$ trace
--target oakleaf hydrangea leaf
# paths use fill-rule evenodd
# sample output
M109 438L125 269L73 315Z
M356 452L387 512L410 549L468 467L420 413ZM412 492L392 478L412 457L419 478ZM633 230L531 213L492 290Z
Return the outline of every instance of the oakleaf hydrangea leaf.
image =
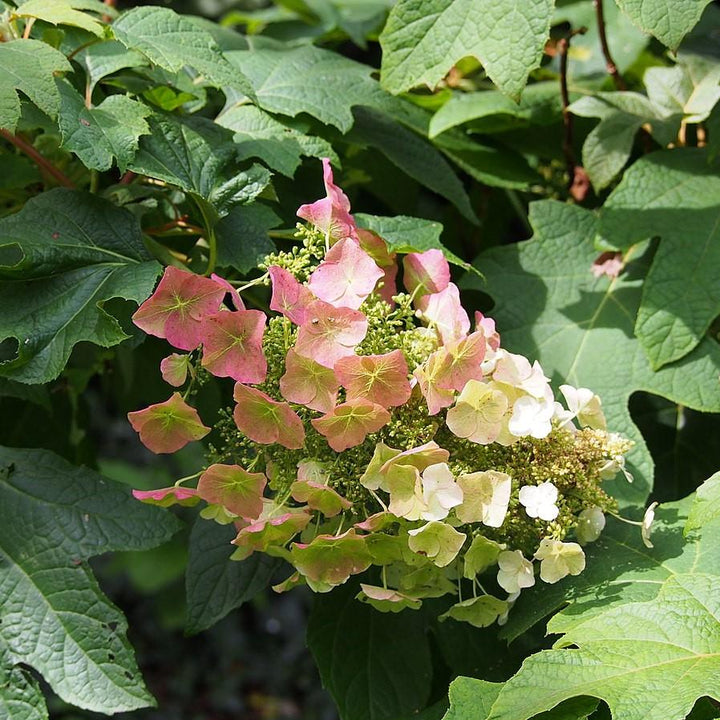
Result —
M90 94L99 81L121 69L142 67L147 65L148 61L141 53L127 49L123 44L115 40L104 40L90 45L77 53L74 58L86 71Z
M615 0L619 6L638 28L651 34L671 49L676 50L682 39L699 21L703 11L711 0Z
M667 580L653 600L631 603L611 608L567 629L550 624L549 632L565 632L554 648L528 657L519 672L502 687L488 717L494 720L525 720L553 707L561 701L579 695L590 695L606 701L614 718L626 720L683 720L700 697L708 695L717 699L719 694L715 680L720 672L720 578L714 575L695 573L677 575ZM572 644L576 649L563 649Z
M261 514L263 508L262 497L263 491L267 483L267 479L263 473L252 473L237 465L213 464L203 473L198 482L197 492L202 499L209 503L222 505L229 511L242 518L255 518Z
M720 517L720 471L707 479L697 490L686 522L685 529L686 534L703 527L711 521Z
M90 11L103 15L115 14L114 8L106 6L99 0L28 0L12 13L16 16L27 18L35 18L54 25L66 25L80 28L97 36L103 36L105 26L94 17L82 10Z
M89 710L110 714L155 704L140 678L125 632L127 623L121 613L101 592L86 560L112 550L141 550L165 542L180 525L171 515L134 501L128 490L88 469L73 466L49 451L0 448L0 581L4 594L0 614L0 708L10 707L10 713L4 717L32 720L48 717L37 686L18 666L33 667L64 701Z
M644 157L630 167L601 210L599 231L605 242L622 249L653 236L660 236L661 240L644 284L642 298L634 330L655 370L685 356L698 345L713 320L720 312L720 289L716 280L720 269L720 206L716 200L720 195L720 166L708 162L707 151L695 148L684 148L668 151L660 151Z
M134 8L123 14L112 25L113 35L129 49L139 51L153 63L171 72L178 72L186 66L194 67L210 84L220 88L229 87L251 97L255 96L253 90L242 71L230 64L209 32L199 25L168 8L152 6Z
M57 377L65 365L74 345L81 341L89 341L104 347L115 345L127 337L114 317L102 307L110 298L119 297L140 302L150 293L160 267L144 247L138 221L131 213L88 193L63 189L55 189L32 198L19 212L0 220L0 248L3 254L0 265L0 339L17 338L19 345L17 357L0 366L0 375L27 383L46 382Z
M87 108L78 92L66 81L58 81L61 97L61 106L58 119L64 147L77 155L88 168L104 171L108 170L116 158L118 167L122 173L133 159L137 150L140 136L149 134L150 130L146 120L151 111L149 107L124 95L113 95L106 98L96 107Z
M608 426L634 440L637 446L627 456L633 467L634 482L630 484L623 478L608 483L609 491L624 502L643 503L651 486L653 461L628 411L627 402L632 393L639 390L657 394L694 409L712 412L720 412L720 385L717 381L717 368L720 363L720 349L715 341L706 339L682 360L654 372L632 330L641 299L642 286L649 255L647 242L637 242L628 250L626 270L615 281L606 277L594 278L589 268L595 257L596 218L593 214L580 208L549 201L531 204L530 216L535 232L534 239L509 247L493 249L483 255L479 263L487 279L485 286L470 278L468 283L479 286L496 300L494 315L505 347L538 359L546 373L577 387L588 387L601 397Z
M16 90L20 91L44 112L54 118L60 109L60 97L53 73L70 71L72 67L63 54L46 43L30 39L22 39L0 43L0 128L14 132L20 116L21 108Z
M530 71L539 66L549 33L554 3L550 0L420 0L401 0L393 8L380 38L383 51L381 82L390 92L399 93L421 84L434 87L460 59L471 55L478 58L493 81L502 91L516 99L520 96Z
M210 432L210 428L203 425L196 410L188 405L182 398L180 394L176 392L166 401L152 405L142 410L128 413L128 419L134 430L139 433L140 439L146 447L156 453L173 453L192 441L200 439Z

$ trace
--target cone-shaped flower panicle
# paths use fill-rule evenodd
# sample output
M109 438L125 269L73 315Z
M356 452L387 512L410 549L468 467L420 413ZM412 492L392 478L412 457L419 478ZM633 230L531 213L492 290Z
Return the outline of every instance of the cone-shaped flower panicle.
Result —
M553 521L559 515L559 509L556 504L558 497L558 491L553 483L547 481L537 485L527 485L521 488L519 492L519 503L525 507L527 515L532 518L538 518L547 522Z
M464 523L473 523L480 522L489 527L501 528L507 512L510 498L512 482L510 476L502 472L491 470L460 475L456 481L463 491L463 502L455 510L457 517Z
M327 253L324 259L309 278L308 287L316 297L336 307L343 307L357 309L374 289L383 272L372 259L360 246L357 240L345 238L335 244Z
M367 318L359 311L347 308L336 308L322 300L316 300L307 308L307 317L299 329L295 349L298 354L308 357L329 368L333 368L338 359L354 354L354 349L364 338L367 332L368 324Z
M331 586L336 586L346 582L351 575L361 573L370 566L372 559L364 536L358 535L353 527L340 535L318 535L309 544L294 543L290 552L292 562L302 575L313 581L325 583Z
M314 360L300 355L291 348L287 353L285 366L286 372L280 379L280 391L286 400L303 405L311 409L326 413L331 411L335 405L339 386L334 371L318 363Z
M183 385L187 378L190 356L185 354L181 354L173 353L162 360L160 364L160 369L163 380L173 387L179 387Z
M408 545L412 551L426 557L439 567L445 567L457 556L467 536L445 523L437 521L432 521L421 527L408 531Z
M299 326L307 320L307 310L309 306L315 299L312 293L306 286L301 284L290 272L278 266L269 266L268 271L272 285L272 292L270 304L270 308L282 314Z
M266 319L265 313L257 310L242 310L238 311L222 311L208 317L203 321L202 338L203 347L202 366L218 377L230 377L238 382L255 384L263 382L267 373L267 364L262 345Z
M141 442L149 449L156 453L171 453L180 449L190 442L201 438L209 433L210 429L203 424L196 410L188 405L176 391L167 401L152 405L142 410L128 413L128 418L134 430L139 433Z
M235 515L248 520L252 520L258 517L263 509L263 491L267 483L267 477L262 473L250 473L238 465L212 464L202 475L199 480L197 490L199 496L208 503L221 505Z
M168 507L174 505L192 506L197 504L201 499L196 489L179 486L170 487L146 491L134 489L132 493L135 498L147 504L156 505L162 507Z
M226 293L226 289L215 281L168 265L154 293L140 306L133 316L134 323L148 334L167 339L170 344L181 350L192 350L200 344L202 331L202 320L207 316L217 312Z
M498 584L505 590L512 595L519 592L523 589L533 586L535 582L534 572L532 563L525 558L520 550L508 551L499 552L498 561L499 570L497 576Z
M234 392L234 398L237 404L234 410L233 415L237 427L249 438L257 443L266 444L278 443L289 449L298 449L303 447L305 439L305 431L301 420L288 404L275 401L266 394L256 389L237 383Z
M421 253L408 253L403 259L403 281L406 289L411 294L415 292L419 295L438 293L446 289L450 281L450 270L449 265L442 251L438 249L431 249Z
M450 510L463 502L463 492L446 463L439 463L427 467L422 474L422 480L423 500L426 507L421 516L424 520L441 520L448 516Z
M436 329L442 344L448 344L465 336L470 331L470 321L467 313L461 305L458 287L453 283L449 283L445 289L437 293L422 296L418 301L417 305L425 321Z
M579 423L581 427L589 427L595 429L606 430L607 427L600 398L589 389L585 388L578 388L568 385L560 385L560 390L565 398L568 409L572 417L577 417Z
M362 356L352 355L338 360L334 368L336 376L347 392L347 399L364 399L388 408L403 405L411 396L411 389L408 377L408 368L402 351L395 350L387 354Z
M330 412L319 418L310 421L318 432L325 436L331 448L337 452L341 452L351 447L361 444L369 434L377 431L390 420L390 415L386 409L379 405L365 400L350 400L337 406Z
M574 542L566 543L551 538L543 538L534 557L541 561L540 570L540 576L543 581L550 584L554 584L568 575L578 575L584 570L586 562L585 555L580 545Z
M334 517L342 511L350 508L353 504L325 483L307 479L298 479L291 484L291 496L298 502L305 503L312 509L317 510L327 517Z
M331 244L347 237L357 239L357 228L355 222L350 213L350 203L344 192L334 184L333 172L328 158L323 158L323 173L326 192L326 197L311 204L302 205L296 213L299 217L309 222L325 234Z
M502 428L504 416L508 408L508 401L506 395L489 384L470 379L458 397L456 405L447 412L447 427L457 436L479 444L488 444L496 440Z
M273 501L265 500L263 510L259 518L248 525L241 528L232 543L238 548L230 558L238 561L244 559L256 551L265 551L271 546L283 546L298 533L305 529L312 517L309 511L305 508L287 508L276 505Z

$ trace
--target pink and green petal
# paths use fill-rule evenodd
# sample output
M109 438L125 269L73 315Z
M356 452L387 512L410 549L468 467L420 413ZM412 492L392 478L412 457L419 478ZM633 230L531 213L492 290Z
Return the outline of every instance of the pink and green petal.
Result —
M160 365L160 369L163 380L170 385L174 387L180 387L186 382L190 361L190 355L173 353L161 361Z
M381 511L370 516L361 522L355 523L354 527L367 532L377 532L383 530L398 520L392 513L385 511Z
M357 594L356 599L369 604L377 610L383 612L391 612L396 613L401 611L406 608L416 610L420 608L423 602L420 599L411 597L393 589L369 585L360 583L361 592Z
M270 308L282 314L296 324L300 325L306 321L308 308L315 299L312 293L306 286L301 284L290 272L278 266L269 266L268 271L272 284L272 294L270 304Z
M298 354L292 347L287 353L285 365L286 372L280 379L280 391L286 400L303 405L311 409L325 413L330 412L335 405L339 386L333 370L318 363L314 360Z
M246 309L238 290L228 281L214 273L212 273L210 278L224 288L227 294L231 296L234 309L237 310L244 310Z
M348 400L364 399L387 408L403 405L409 398L412 392L408 377L408 368L402 351L396 350L386 354L361 356L354 355L339 359L334 367L337 378L346 389Z
M326 193L326 197L311 204L302 205L296 213L299 217L308 221L323 233L331 244L347 237L357 239L357 227L350 213L350 203L344 192L334 184L333 172L328 158L322 158L323 174Z
M483 332L486 338L487 347L494 351L498 350L500 346L500 336L496 329L495 321L489 317L485 317L481 311L475 311L475 324L476 332Z
M263 491L267 483L267 479L263 473L250 473L238 465L212 464L202 475L198 483L197 491L200 497L208 503L221 505L237 516L247 519L257 518L263 510Z
M294 543L291 549L291 561L298 571L310 581L330 584L334 586L342 584L348 580L351 575L361 573L370 566L372 559L366 545L364 536L359 536L353 528L340 535L318 535L308 544Z
M423 527L408 531L409 536L408 543L411 550L430 559L437 567L445 567L453 561L459 552L467 536L459 532L448 524L438 521L431 521Z
M344 238L338 242L329 250L324 259L309 278L308 287L316 297L336 307L344 307L357 310L375 287L383 272L354 239Z
M386 463L399 455L401 451L393 449L381 441L376 445L372 457L359 481L361 485L370 490L374 490L381 489L386 490L384 484L386 477L386 473L383 469Z
M441 463L446 463L449 458L449 452L445 449L441 447L434 441L430 441L427 443L401 452L386 461L380 471L387 474L391 470L394 465L411 465L421 472L430 466Z
M441 292L446 289L450 281L450 270L449 265L442 251L434 248L421 253L409 253L403 259L403 282L408 292L414 294L417 290L418 295L422 295Z
M430 355L424 364L415 369L413 375L428 407L428 415L436 415L441 409L451 406L456 396L453 390L442 387L441 382L443 375L449 363L449 354L445 348L439 348Z
M290 540L307 526L311 519L311 515L306 509L298 509L275 516L266 516L240 529L238 534L232 542L238 548L233 554L231 559L242 560L256 551L266 552L273 546L282 547Z
M333 410L322 417L311 420L312 424L319 433L325 436L331 448L338 453L362 443L368 435L377 431L390 421L390 415L386 409L379 405L365 400L351 400L336 406Z
M509 603L489 595L483 595L457 603L438 618L441 622L449 618L462 622L466 622L477 628L485 628L496 622L499 617L509 609Z
M346 510L352 507L352 503L343 497L333 489L324 484L309 480L297 480L291 484L291 496L298 502L306 503L312 509L317 510L327 517L334 517L344 510Z
M469 380L482 380L483 372L481 366L486 354L486 339L483 332L475 332L465 337L451 343L447 346L443 364L438 377L438 384L441 388L460 392Z
M156 453L173 453L180 449L190 442L202 438L210 432L210 428L204 426L196 410L188 405L176 391L167 401L152 405L142 410L128 413L128 419L134 430L139 433L141 442L149 449Z
M277 402L259 390L237 383L235 387L234 398L237 404L233 412L233 416L238 429L255 442L263 444L278 443L289 449L298 449L303 447L305 439L305 430L301 419L287 403Z
M218 311L226 293L225 288L214 280L168 265L154 293L138 309L133 316L134 323L148 334L167 339L170 344L182 350L192 350L200 344L202 332L202 319Z
M385 268L393 266L397 267L396 260L397 254L388 250L387 243L378 235L372 231L362 228L358 230L358 239L361 247L373 260L381 268Z
M202 339L203 345L202 366L218 377L230 377L238 382L255 384L263 382L267 373L267 364L262 345L266 317L263 312L256 310L243 310L239 311L222 311L203 320L203 330Z
M147 504L156 505L162 507L169 507L175 505L192 506L198 503L200 499L195 489L179 486L173 486L166 488L146 491L133 489L132 493L135 498Z
M470 331L470 320L460 301L459 291L455 283L449 283L445 289L437 293L422 296L418 301L417 305L425 321L435 328L443 344L448 344L464 337Z
M362 312L347 308L336 308L322 300L316 300L308 308L306 319L299 329L295 349L298 354L312 359L325 367L333 368L339 358L354 355L356 346L364 339L368 328L368 320Z

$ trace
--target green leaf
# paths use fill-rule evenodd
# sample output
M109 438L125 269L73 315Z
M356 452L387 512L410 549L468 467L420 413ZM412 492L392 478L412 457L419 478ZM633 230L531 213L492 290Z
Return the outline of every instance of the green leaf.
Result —
M686 356L701 340L720 310L720 288L717 283L720 259L720 171L708 162L706 151L693 148L657 152L643 157L626 172L621 182L608 199L600 214L600 235L612 245L624 248L650 237L660 236L661 240L644 285L641 304L634 330L655 370Z
M230 611L250 600L267 587L282 561L261 553L255 553L243 561L230 561L230 556L235 548L230 543L237 533L233 526L222 525L199 518L194 523L190 538L190 545L186 579L187 614L186 631L191 634L198 633L210 627L227 615Z
M382 106L391 101L371 76L372 68L343 57L328 50L306 45L302 47L281 50L265 48L248 51L233 51L226 54L231 63L245 73L253 87L260 107L269 112L292 116L305 112L326 124L333 125L343 132L347 132L353 124L352 108L357 105Z
M97 36L102 36L104 32L104 25L95 18L81 11L86 10L101 14L110 14L113 10L98 0L27 0L12 14L19 17L34 18L55 25L67 25L80 28Z
M440 239L443 228L442 224L435 221L401 215L389 217L377 216L360 213L355 213L354 217L358 226L372 231L384 239L390 252L397 252L402 254L416 252L424 252L430 249L437 249L441 250L449 262L466 269L476 271L473 267L443 246Z
M718 698L717 678L720 671L720 576L697 573L673 576L663 583L656 598L650 601L630 603L608 609L584 621L576 621L569 627L564 626L560 614L549 625L548 631L565 633L552 650L546 650L528 658L519 672L502 687L489 716L492 720L526 720L568 698L583 695L598 697L607 703L614 718L625 720L682 720L691 710L697 699L707 695ZM577 649L564 649L573 644Z
M676 50L684 36L698 23L705 7L709 4L712 0L615 0L618 5L639 29L647 33L651 34L672 50Z
M401 0L393 8L380 38L383 54L380 82L391 92L399 93L421 84L433 87L444 77L453 65L466 56L474 56L481 62L488 75L502 92L518 99L530 72L539 66L548 37L553 9L553 0Z
M377 148L395 165L418 182L453 203L466 218L473 222L478 222L470 203L469 198L461 182L449 164L431 144L384 113L365 107L357 107L354 112L356 123L347 136L351 141Z
M471 277L467 283L489 293L496 302L494 314L504 347L540 361L546 373L556 381L593 389L602 399L609 428L634 440L637 446L628 455L636 481L630 485L623 479L607 483L609 491L624 502L643 503L651 487L653 463L646 446L630 415L627 404L631 394L639 390L657 394L694 409L712 412L720 411L720 387L717 382L717 368L720 363L720 349L714 340L706 339L682 361L653 372L640 344L634 337L633 326L641 298L642 282L649 260L648 243L636 243L626 255L628 266L618 279L594 278L589 268L597 254L594 248L597 221L592 213L583 209L550 201L531 204L530 220L535 230L534 239L507 247L491 249L475 262L487 277L487 285Z
M162 180L209 201L216 206L226 206L235 202L247 202L257 195L269 183L269 172L256 164L244 172L230 172L229 166L237 154L230 131L203 117L193 117L181 118L169 115L153 115L147 120L152 134L141 138L138 152L128 167L135 172Z
M0 128L14 132L20 116L21 108L16 90L21 91L36 105L47 114L55 118L60 107L60 96L53 76L54 72L66 72L72 69L64 55L43 42L27 39L0 43Z
M265 256L275 251L275 245L268 235L269 230L281 224L281 219L268 207L259 203L254 203L247 206L234 206L225 217L221 219L216 227L218 250L217 264L221 267L234 267L244 275L256 268Z
M691 496L675 503L663 503L657 508L652 536L654 548L647 548L641 541L640 528L608 518L608 524L598 540L584 547L587 559L586 569L579 576L568 577L553 585L539 585L523 593L510 613L503 635L510 641L516 639L531 627L569 602L571 603L563 612L566 625L576 618L581 621L611 608L632 602L652 600L656 597L663 583L675 576L695 572L720 575L720 559L716 550L720 539L720 523L707 523L700 534L684 537L683 532L693 501Z
M47 720L48 715L41 691L36 680L25 670L12 664L7 647L0 639L0 711L7 720Z
M258 158L271 168L289 177L293 176L303 156L320 158L328 156L335 165L340 165L340 161L329 142L321 138L308 135L278 120L254 105L236 105L216 118L216 123L233 131L239 160Z
M17 357L0 365L0 376L26 383L46 382L57 377L65 365L75 343L89 341L108 348L127 338L117 320L102 307L107 300L117 297L140 302L150 294L160 267L144 247L138 222L131 213L97 197L80 191L56 189L32 198L18 213L0 220L0 340L16 338L19 344Z
M61 97L61 106L58 118L64 148L75 153L88 168L103 171L110 169L116 157L119 170L123 172L132 160L137 150L140 136L149 134L150 130L146 120L151 111L148 107L124 95L113 95L106 98L96 107L87 108L78 92L66 81L58 81Z
M528 86L523 93L521 100L517 103L499 91L482 91L455 94L435 114L430 122L429 135L432 138L453 127L482 119L486 121L481 124L473 123L470 128L477 132L494 132L497 128L508 129L529 124L548 125L558 120L562 111L562 105L557 83L547 81Z
M140 52L129 50L121 43L115 40L107 40L102 42L94 43L77 53L74 59L85 69L90 94L100 80L124 68L135 68L147 65L148 61Z
M494 703L503 687L503 683L497 683L466 677L459 677L451 683L449 690L450 708L442 720L487 720L491 712ZM584 720L592 714L598 705L597 701L592 698L574 698L562 703L551 711L543 713L537 716L536 720Z
M694 530L702 528L710 522L720 517L720 471L711 477L697 489L696 496L691 507L685 527L685 532L688 533Z
M226 86L253 98L252 88L242 70L232 67L209 32L188 18L179 15L169 8L147 6L134 8L123 14L111 25L114 36L129 49L139 51L153 63L171 72L179 72L185 66L191 66L206 79L208 83L222 89Z
M87 709L110 714L155 704L140 678L131 648L125 636L126 624L122 614L101 592L86 560L112 550L141 550L164 542L179 528L173 516L135 502L128 489L85 468L74 467L49 451L0 448L0 586L3 592L0 605L0 676L20 680L19 664L34 668L64 701ZM12 692L23 697L35 714L23 711L17 718L44 717L35 684L23 683ZM9 697L0 686L0 699Z
M429 697L432 666L422 612L406 610L398 614L380 613L368 605L356 601L357 587L349 583L316 598L308 627L308 644L318 666L324 687L332 694L343 720L392 720L405 714L410 715L424 708Z

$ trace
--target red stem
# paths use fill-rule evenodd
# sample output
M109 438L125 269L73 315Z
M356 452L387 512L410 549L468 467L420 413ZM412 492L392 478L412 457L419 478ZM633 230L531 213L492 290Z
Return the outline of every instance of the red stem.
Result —
M43 156L30 144L17 135L15 135L4 129L0 129L0 135L26 155L32 160L46 173L56 180L60 185L70 188L76 188L75 184L60 170L51 163L48 159Z

